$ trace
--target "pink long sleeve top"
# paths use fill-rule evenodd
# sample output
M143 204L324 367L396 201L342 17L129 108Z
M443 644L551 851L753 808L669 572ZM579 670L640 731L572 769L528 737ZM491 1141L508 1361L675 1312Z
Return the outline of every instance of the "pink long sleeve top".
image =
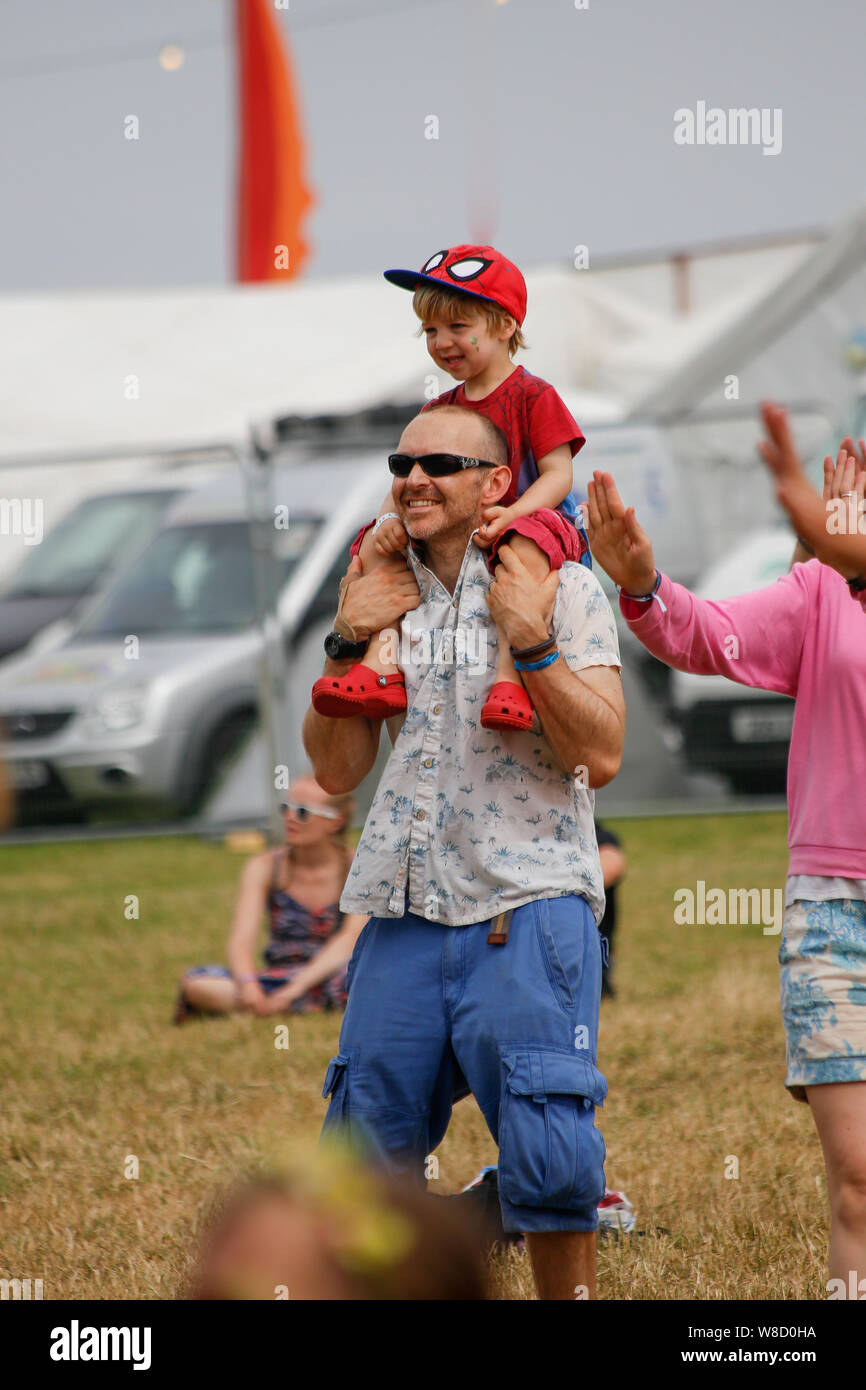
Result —
M813 558L767 588L720 601L701 600L663 574L658 591L660 602L639 603L620 596L621 610L633 632L651 653L675 669L700 674L720 674L742 684L792 696L796 700L787 772L789 873L866 879L866 605L852 596L842 576Z

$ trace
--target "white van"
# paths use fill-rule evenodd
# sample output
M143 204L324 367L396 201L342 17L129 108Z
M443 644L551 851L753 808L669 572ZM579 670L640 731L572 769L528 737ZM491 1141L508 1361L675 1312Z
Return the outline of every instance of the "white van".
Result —
M723 676L707 676L673 671L670 677L667 743L680 750L690 770L720 773L728 779L735 790L745 793L784 793L788 751L795 703L790 697L746 687ZM790 527L779 526L758 529L722 560L707 571L693 591L699 598L722 599L766 587L789 571L796 542Z

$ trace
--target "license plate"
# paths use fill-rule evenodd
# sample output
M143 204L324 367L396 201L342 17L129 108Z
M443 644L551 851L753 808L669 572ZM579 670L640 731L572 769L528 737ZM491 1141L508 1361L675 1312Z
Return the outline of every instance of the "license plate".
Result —
M759 709L735 711L731 717L731 727L733 739L738 742L746 743L783 741L790 738L793 720L793 709L781 708L768 708L763 710Z
M6 772L13 787L19 790L30 790L38 788L46 784L49 780L49 769L45 763L33 760L15 760L6 763Z

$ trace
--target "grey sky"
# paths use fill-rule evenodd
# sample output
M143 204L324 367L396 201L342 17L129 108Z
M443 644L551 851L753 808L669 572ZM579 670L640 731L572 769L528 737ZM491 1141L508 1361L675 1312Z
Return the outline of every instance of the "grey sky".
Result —
M587 244L592 258L699 245L716 240L829 226L865 194L860 148L866 7L858 0L591 0L579 11L569 0L293 0L280 17L290 39L309 147L309 177L318 201L307 231L315 251L308 275L381 270L385 265L419 263L442 245L484 235L522 264L571 259L575 244ZM232 278L233 117L232 7L227 0L148 0L147 5L118 5L115 0L1 0L0 16L0 176L4 193L0 235L0 288L22 290L220 283ZM673 111L701 101L720 107L782 108L782 150L775 158L752 146L676 146ZM162 72L156 55L168 41L188 50L182 70ZM123 120L130 113L140 117L140 140L124 140ZM439 120L439 140L425 140L425 116Z

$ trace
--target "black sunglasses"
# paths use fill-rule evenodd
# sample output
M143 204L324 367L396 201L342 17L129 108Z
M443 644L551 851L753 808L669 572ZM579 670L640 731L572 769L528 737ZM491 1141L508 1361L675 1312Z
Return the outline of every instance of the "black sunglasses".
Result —
M406 454L393 454L388 456L389 469L394 476L405 478L409 476L415 463L419 464L425 474L430 477L440 477L452 474L470 467L497 467L494 463L486 460L447 453L438 453L419 456L413 456Z

